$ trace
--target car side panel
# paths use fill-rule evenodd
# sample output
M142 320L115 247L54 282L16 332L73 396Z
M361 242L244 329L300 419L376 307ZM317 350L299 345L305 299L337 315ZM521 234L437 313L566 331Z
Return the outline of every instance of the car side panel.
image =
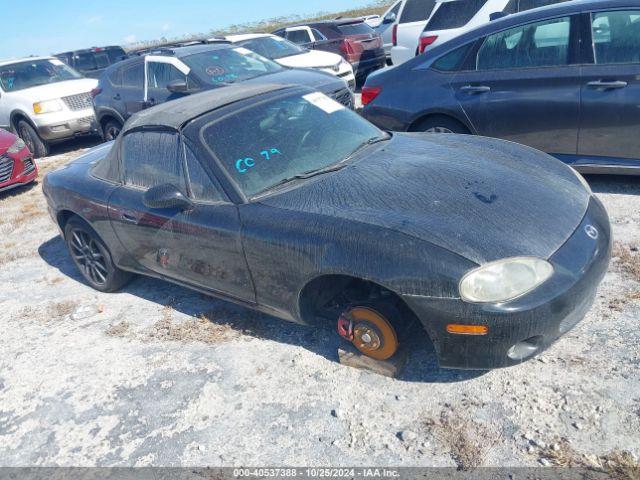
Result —
M410 294L425 292L436 297L455 298L457 294L457 282L464 272L475 266L473 262L428 243L392 230L324 215L317 215L256 203L239 206L243 226L242 239L245 253L255 286L257 303L262 306L291 313L293 320L303 323L310 320L301 318L299 307L299 295L307 283L321 275L332 274L346 275L375 282L399 294Z

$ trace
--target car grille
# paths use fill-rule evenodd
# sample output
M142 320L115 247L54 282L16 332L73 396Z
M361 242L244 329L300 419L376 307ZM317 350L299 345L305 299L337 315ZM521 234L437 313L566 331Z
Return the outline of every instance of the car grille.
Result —
M349 89L342 89L333 93L331 96L334 100L349 108L353 108L353 97Z
M94 120L94 117L92 116L88 116L90 117L83 117L78 119L77 122L81 125L91 125Z
M70 110L75 111L84 110L91 107L91 96L88 92L86 93L82 93L61 98Z
M35 164L33 160L34 159L28 158L23 161L23 175L27 175L31 173L35 170Z
M3 155L4 156L0 156L0 183L3 183L7 181L11 178L13 171L14 163L13 159Z

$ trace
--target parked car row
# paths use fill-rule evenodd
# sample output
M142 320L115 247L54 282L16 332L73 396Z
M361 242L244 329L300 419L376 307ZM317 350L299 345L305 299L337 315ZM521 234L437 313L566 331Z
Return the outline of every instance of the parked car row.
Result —
M106 141L116 137L131 114L160 103L209 89L244 81L279 82L315 87L353 109L356 80L363 81L369 73L383 66L384 60L380 38L363 19L342 19L305 26L297 25L276 33L295 39L296 44L275 34L258 34L215 37L138 50L127 55L121 47L112 46L64 52L51 57L30 57L0 63L0 127L16 132L25 142L35 157L46 156L51 144L81 135L100 133Z
M640 6L628 0L592 0L583 2L569 2L531 10L492 21L444 43L401 65L369 77L362 91L363 115L381 128L397 131L416 131L477 134L510 140L545 151L585 172L594 173L606 172L640 174L640 117L637 110L640 94Z

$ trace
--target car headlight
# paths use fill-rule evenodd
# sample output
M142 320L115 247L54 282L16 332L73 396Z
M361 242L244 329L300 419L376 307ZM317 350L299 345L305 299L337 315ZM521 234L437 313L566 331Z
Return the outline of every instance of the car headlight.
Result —
M25 142L19 137L16 137L16 139L12 145L7 149L7 153L12 154L16 154L23 150L26 146Z
M554 271L553 266L546 260L534 257L513 257L489 263L467 273L460 282L459 289L461 298L466 301L476 303L496 303L511 300L523 295L533 290L550 278Z
M63 110L62 102L56 99L54 100L49 100L45 101L37 102L33 104L33 109L36 114L40 114L57 112Z

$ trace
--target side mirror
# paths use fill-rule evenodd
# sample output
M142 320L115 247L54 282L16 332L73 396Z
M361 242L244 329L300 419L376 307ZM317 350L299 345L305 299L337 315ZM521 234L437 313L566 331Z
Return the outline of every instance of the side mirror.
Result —
M171 184L165 184L149 188L145 193L143 197L143 203L146 207L154 209L174 208L178 208L182 210L187 210L193 207L192 201L188 198L175 186Z
M166 88L173 93L180 93L184 94L193 93L195 89L190 89L188 85L186 80L174 80L169 83Z
M494 12L490 14L489 19L491 21L493 21L504 17L508 15L507 13L503 12Z
M396 21L397 17L395 13L391 12L385 16L382 22L384 24L388 24L393 23Z

